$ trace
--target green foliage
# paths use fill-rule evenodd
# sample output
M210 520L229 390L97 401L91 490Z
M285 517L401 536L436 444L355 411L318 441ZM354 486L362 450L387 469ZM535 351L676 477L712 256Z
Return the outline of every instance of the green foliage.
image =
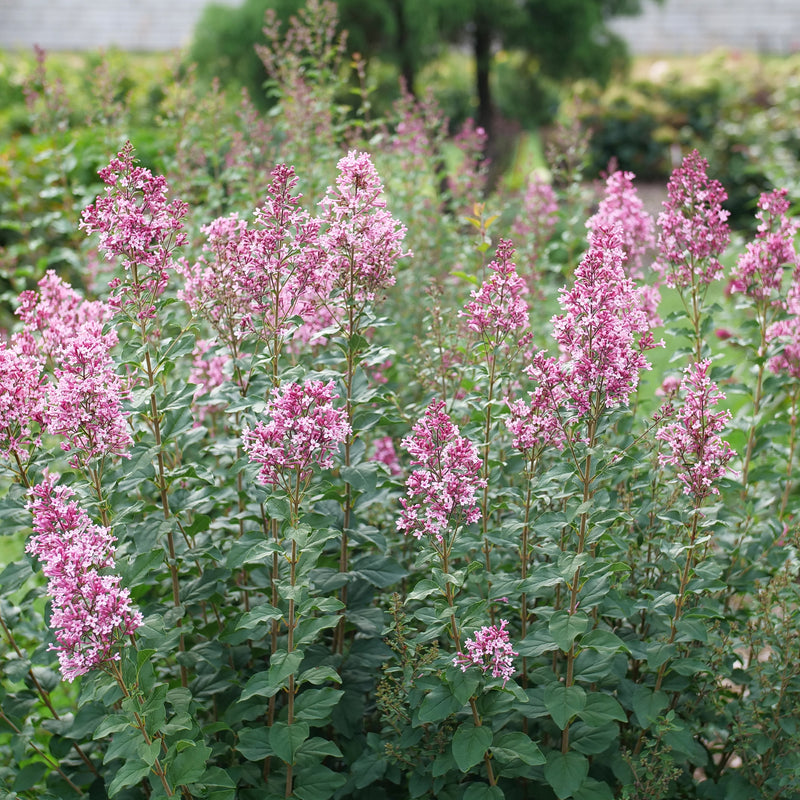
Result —
M368 149L385 183L386 208L408 227L405 243L415 256L400 260L386 295L348 306L357 322L348 329L331 325L324 344L248 342L213 389L196 371L225 352L209 320L189 313L175 272L147 321L116 319L115 369L134 378L125 406L134 442L128 459L106 458L94 482L68 462L56 434L47 434L28 465L3 461L0 591L0 787L9 797L232 798L572 798L576 799L800 797L800 674L796 379L765 369L778 344L764 351L752 304L713 291L693 331L675 294L664 290L666 352L628 405L601 409L564 452L546 448L531 460L512 445L505 398L527 397L530 347L552 347L550 320L586 244L584 224L592 195L580 130L563 130L548 164L559 204L558 218L533 264L516 260L529 285L532 343L487 341L458 316L486 278L496 242L508 236L521 197L505 190L485 194L485 171L471 144L451 140L441 107L403 95L383 119L340 108L337 99L359 82L328 38L320 38L327 59L285 61L273 78L274 110L268 118L219 87L208 93L189 71L155 97L141 85L122 93L112 128L85 127L39 97L35 133L12 140L0 156L3 223L1 245L7 302L50 268L101 298L120 265L86 273L96 243L77 228L80 211L101 190L95 172L115 151L108 139L133 132L141 162L167 175L170 195L188 200L186 262L207 258L199 227L235 211L244 220L262 200L275 162L294 162L308 213L336 180L336 161L350 148ZM95 523L110 525L117 539L117 570L145 618L132 641L119 642L120 659L66 684L49 649L51 609L39 563L23 550L32 528L24 483L39 484L45 467L61 472ZM316 469L302 493L263 486L241 447L241 429L260 420L275 377L334 379L354 430L333 469ZM438 397L482 458L481 520L448 532L448 548L397 532L405 476L415 467L400 445L433 397ZM725 435L739 453L717 496L697 509L658 454L665 444L655 437L658 384L681 369L694 346L713 358L714 378L726 391L733 418ZM452 661L476 630L507 619L515 674L508 680ZM710 124L703 107L716 96L699 92L681 110L699 129ZM372 457L386 436L399 448L402 473ZM139 127L146 116L161 121L145 138ZM734 333L725 341L712 335L718 325ZM371 96L367 74L359 101Z

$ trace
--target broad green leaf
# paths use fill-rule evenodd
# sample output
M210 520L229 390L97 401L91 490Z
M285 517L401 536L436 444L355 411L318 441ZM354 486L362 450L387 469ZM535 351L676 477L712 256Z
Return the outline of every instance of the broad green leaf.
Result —
M563 753L556 751L551 751L548 755L544 773L545 778L559 799L563 800L573 795L579 790L588 774L589 766L588 758L574 751Z
M269 728L263 726L258 728L243 728L238 734L238 741L236 748L245 758L251 761L260 761L273 753L269 743Z
M336 670L328 666L317 666L303 671L296 680L296 686L299 687L304 683L310 683L313 685L321 685L327 681L331 681L340 684L342 683L342 678Z
M537 765L545 763L545 757L539 748L525 732L518 732L502 732L494 736L491 748L493 754L498 760L507 762L517 758L527 765Z
M588 777L579 789L573 795L573 800L614 800L614 794L608 784Z
M362 559L354 569L355 574L363 578L375 587L383 589L400 582L408 573L406 569L393 559L388 557L373 556L368 559Z
M586 692L581 686L575 685L569 687L559 682L555 682L547 685L544 689L543 700L551 717L558 727L563 730L574 716L580 714L586 703Z
M503 800L505 796L504 792L497 786L490 786L489 784L481 782L477 782L469 785L463 796L463 800Z
M453 695L462 705L466 704L475 693L480 683L480 679L473 669L463 672L459 669L454 668L451 672L448 682Z
M309 736L309 726L304 722L297 722L290 725L284 722L274 722L270 729L269 742L275 755L288 764L293 764L297 750Z
M334 772L325 766L318 764L300 771L295 781L293 794L302 800L327 800L339 789L345 784L347 780L344 774Z
M42 761L29 764L22 768L17 774L13 782L13 788L15 792L24 792L30 790L38 783L48 769L48 766Z
M93 735L93 739L98 739L113 733L117 733L127 728L131 725L131 721L126 715L120 714L114 714L106 717L96 728Z
M282 686L274 684L271 679L269 672L261 672L254 675L248 680L243 689L239 700L244 701L254 696L269 698L281 691Z
M532 657L536 657L544 653L559 649L550 631L545 628L540 628L530 633L521 641L517 643L516 648L520 656Z
M577 637L584 633L589 623L589 618L585 612L580 611L570 614L564 609L553 614L549 621L548 628L555 642L562 651L568 652Z
M151 767L140 758L130 758L122 764L108 788L108 793L109 797L113 797L123 788L136 784L148 775Z
M169 765L167 769L167 777L173 786L186 785L201 779L205 772L206 763L212 752L211 748L202 744L193 744L180 751Z
M339 702L345 692L331 687L325 687L320 689L308 689L297 696L294 710L295 718L298 722L302 721L317 725L325 724L330 718L331 711Z
M643 728L649 728L657 719L662 712L668 705L668 696L662 691L655 692L648 687L639 685L635 688L632 705L634 713L637 719L638 724Z
M452 751L453 757L458 767L462 772L466 772L476 764L483 760L485 754L491 745L492 741L492 733L491 728L484 726L476 726L470 722L461 724L454 734L452 742Z
M444 720L452 714L460 710L464 704L454 697L448 686L442 685L434 688L422 701L417 714L419 722L423 723L430 722L439 722Z
M288 677L296 672L302 661L304 656L303 650L293 650L290 654L283 650L279 650L272 655L270 660L269 671L269 676L270 682L274 685L281 686Z
M570 747L575 750L586 755L596 755L602 753L612 746L618 751L619 725L613 722L599 727L590 726L580 720L570 728Z
M627 722L627 715L619 702L612 696L597 692L593 692L587 695L585 705L578 715L589 725L598 727L613 721Z

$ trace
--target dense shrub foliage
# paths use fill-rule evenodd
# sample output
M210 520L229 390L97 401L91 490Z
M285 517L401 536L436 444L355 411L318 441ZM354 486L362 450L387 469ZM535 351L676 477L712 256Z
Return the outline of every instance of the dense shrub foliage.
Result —
M725 187L698 150L687 151L669 178L661 213L653 220L628 172L615 171L595 188L583 181L586 139L565 128L550 151L550 180L537 173L519 193L484 194L483 132L468 123L453 141L435 102L403 96L385 121L345 113L333 103L341 57L324 16L296 23L310 60L293 58L291 46L262 53L274 72L278 106L265 120L245 98L233 114L221 90L198 101L184 82L170 90L172 144L160 173L142 164L122 113L104 129L113 147L94 176L70 183L92 160L64 164L36 212L46 245L21 235L2 251L15 320L0 345L0 450L4 565L0 572L0 785L7 798L462 798L800 798L797 425L800 396L800 265L788 191L774 188L758 196L753 235L732 241ZM69 124L42 82L31 100L53 142L69 142Z

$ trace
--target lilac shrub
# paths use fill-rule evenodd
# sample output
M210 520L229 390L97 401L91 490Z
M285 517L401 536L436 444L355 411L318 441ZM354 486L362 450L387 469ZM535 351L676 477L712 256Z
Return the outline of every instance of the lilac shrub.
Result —
M202 200L193 172L183 183L194 203L177 199L170 181L138 164L130 143L101 172L100 196L84 210L80 227L108 264L110 282L88 298L53 271L17 299L17 325L0 343L0 451L4 482L0 503L14 559L0 571L0 632L6 645L0 716L0 780L11 796L141 798L479 798L794 797L800 756L792 720L800 713L797 552L798 270L790 197L778 189L761 195L755 239L732 250L722 187L696 151L673 173L664 210L653 225L627 172L611 173L588 222L577 143L560 154L552 185L533 181L521 217L499 213L507 198L483 193L480 131L469 127L457 141L462 172L446 175L444 118L432 104L403 95L392 120L348 128L332 105L342 51L329 5L311 5L281 41L273 19L268 62L279 104L270 124L287 145L275 164ZM259 149L243 141L216 183ZM461 215L471 205L478 242ZM708 335L717 326L732 333L725 341Z

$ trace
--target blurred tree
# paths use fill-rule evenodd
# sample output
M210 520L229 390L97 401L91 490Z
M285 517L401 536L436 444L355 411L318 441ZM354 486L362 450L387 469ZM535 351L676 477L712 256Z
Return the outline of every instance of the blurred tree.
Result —
M369 58L377 55L396 64L410 91L414 92L418 69L448 45L468 47L474 56L478 123L490 133L493 112L490 77L494 52L499 48L518 49L525 52L543 74L560 80L588 74L602 82L627 62L625 43L610 31L606 23L612 16L639 13L643 0L338 0L340 26L348 32L348 49ZM262 86L266 75L253 47L260 41L265 9L272 7L283 24L305 4L305 0L247 0L239 7L212 5L207 7L197 27L189 56L208 74L238 80L248 87L255 98L263 98Z

